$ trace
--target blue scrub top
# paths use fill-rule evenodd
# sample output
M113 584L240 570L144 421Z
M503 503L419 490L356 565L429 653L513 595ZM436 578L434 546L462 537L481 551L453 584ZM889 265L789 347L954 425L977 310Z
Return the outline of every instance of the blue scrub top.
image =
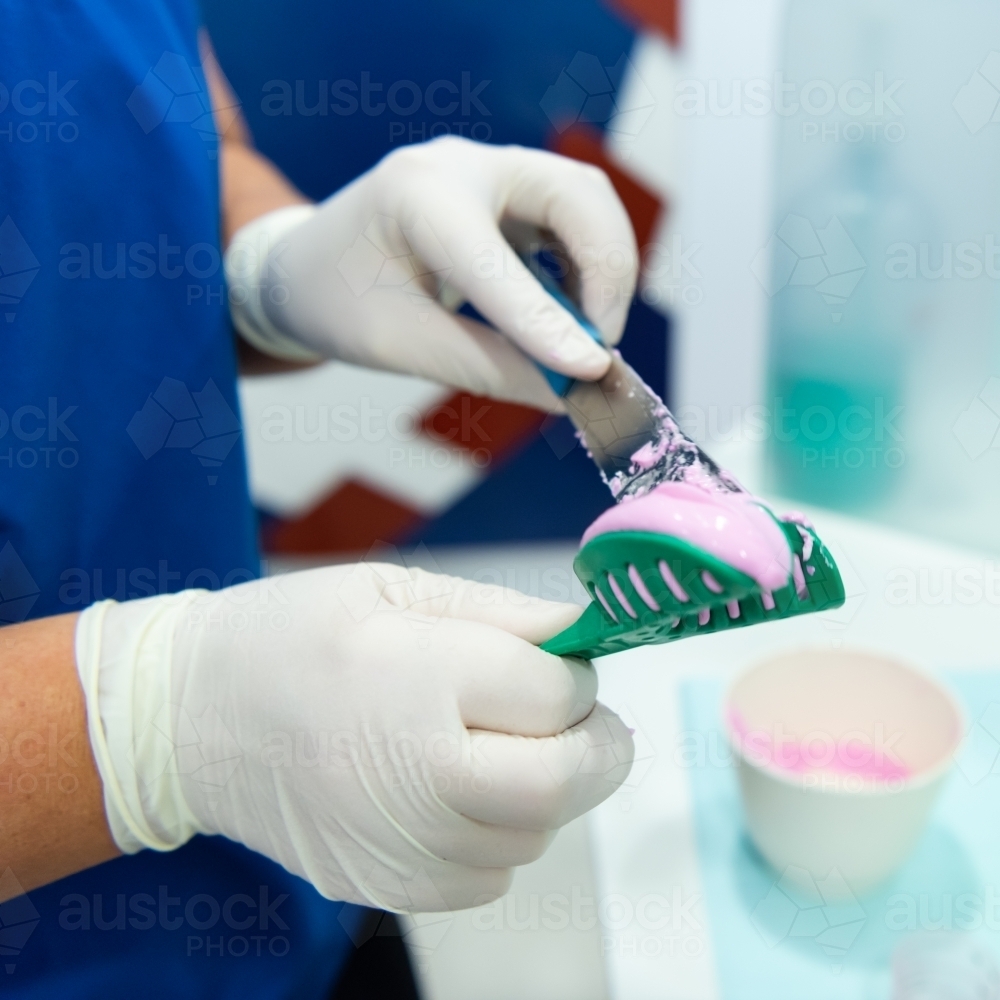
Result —
M219 232L218 147L197 50L198 12L185 0L0 0L0 466L0 624L78 610L105 596L122 600L194 586L214 588L258 575L259 564L240 428L233 340L224 299ZM147 852L113 861L0 906L0 993L10 998L123 996L135 991L145 997L327 997L348 954L361 910L322 899L307 883L224 838L198 838L170 855ZM48 794L72 794L73 771L57 757L36 775ZM0 795L7 776L0 760Z

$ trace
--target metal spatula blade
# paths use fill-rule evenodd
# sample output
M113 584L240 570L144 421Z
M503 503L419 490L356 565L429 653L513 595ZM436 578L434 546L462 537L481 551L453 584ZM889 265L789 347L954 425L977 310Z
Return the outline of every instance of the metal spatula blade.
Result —
M713 461L681 429L663 402L617 351L613 351L609 371L597 382L574 380L544 370L552 386L562 395L570 419L616 500L645 493L663 482L693 480L721 492L743 492L741 485ZM594 340L602 343L600 333L578 306L546 272L536 269L536 276L550 294L566 308ZM649 462L635 460L636 453L648 454Z
M724 471L682 432L669 410L633 369L615 351L609 371L597 382L574 381L564 396L568 415L616 500L645 493L663 482L690 480L693 476L723 492L741 492L742 488L736 480ZM648 467L635 461L634 456L642 452L654 459ZM576 315L581 323L588 323L581 313Z
M568 415L615 500L644 494L662 482L694 481L707 488L723 492L744 492L740 484L713 461L681 429L661 399L621 357L613 350L610 370L597 382L578 381L538 364L553 390L564 399ZM524 263L550 296L560 303L596 342L604 344L600 333L578 304L579 280L570 267L565 288L539 263L538 246L560 246L553 235L516 219L505 218L501 224L503 233L517 249ZM563 246L559 258L568 261L570 256ZM636 462L636 453L649 458Z

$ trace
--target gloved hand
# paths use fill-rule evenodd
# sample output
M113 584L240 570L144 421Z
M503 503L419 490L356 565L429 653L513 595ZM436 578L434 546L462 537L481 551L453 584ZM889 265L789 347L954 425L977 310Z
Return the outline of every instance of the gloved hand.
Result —
M365 366L415 374L480 394L557 410L562 406L525 353L563 374L593 380L603 375L611 361L564 308L547 295L504 238L498 225L502 219L515 219L549 229L566 245L581 274L581 306L610 346L619 341L636 281L637 251L629 219L606 175L597 168L543 151L513 146L491 146L452 136L401 148L320 205L283 208L254 220L236 233L225 258L234 322L247 339L269 353L292 358L335 358ZM466 299L502 333L449 311L436 296L456 304Z
M311 570L210 592L194 590L129 602L104 601L84 611L77 626L77 659L111 832L122 851L177 848L196 833L221 834L267 856L310 881L324 896L390 909L418 911L463 908L505 893L514 867L539 857L555 829L606 798L629 772L633 751L630 733L618 717L595 702L596 678L590 663L547 655L534 645L575 620L578 607L529 599L510 590L388 565L360 564Z

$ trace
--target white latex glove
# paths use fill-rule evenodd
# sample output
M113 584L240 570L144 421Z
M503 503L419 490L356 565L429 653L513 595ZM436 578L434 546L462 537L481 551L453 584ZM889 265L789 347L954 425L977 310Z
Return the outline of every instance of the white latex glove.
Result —
M108 600L82 613L76 639L78 668L86 698L91 741L102 780L109 826L121 850L174 849L196 833L221 834L273 859L330 897L395 910L449 910L482 903L506 892L513 867L539 857L555 829L605 799L626 776L634 753L630 733L618 717L595 702L596 678L590 663L546 654L534 645L576 619L578 607L534 600L500 588L388 565L360 564L297 573L214 592L192 591L118 604Z
M293 358L335 358L361 365L419 375L476 393L557 410L562 406L525 353L558 372L586 379L597 379L607 370L610 356L589 337L567 311L547 295L500 233L500 219L511 218L549 229L566 245L581 274L581 306L610 346L619 341L636 281L637 251L630 221L607 176L598 168L536 149L482 144L454 136L403 147L318 206L293 206L258 218L237 232L225 258L234 322L247 339L267 352ZM466 299L503 334L451 312L437 298L445 284L452 306Z

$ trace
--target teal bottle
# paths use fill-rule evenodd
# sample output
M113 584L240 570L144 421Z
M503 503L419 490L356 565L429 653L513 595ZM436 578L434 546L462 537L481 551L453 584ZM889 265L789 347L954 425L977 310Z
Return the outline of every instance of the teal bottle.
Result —
M892 252L908 258L910 247L915 254L921 238L917 200L892 173L888 153L875 143L840 149L824 171L783 207L770 245L771 323L769 346L769 403L773 420L767 455L772 485L779 494L863 514L888 505L905 483L907 447L906 385L915 319L919 323L920 286L906 275L893 275Z

